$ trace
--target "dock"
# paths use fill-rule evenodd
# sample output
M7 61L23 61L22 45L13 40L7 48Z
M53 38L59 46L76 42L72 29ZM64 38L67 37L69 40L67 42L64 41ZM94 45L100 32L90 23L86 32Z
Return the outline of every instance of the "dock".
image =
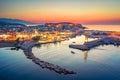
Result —
M86 42L82 45L76 44L72 44L68 46L71 48L82 50L89 50L98 46L103 45L110 45L119 46L120 44L120 40L119 40L115 38L104 38L100 39L92 41Z

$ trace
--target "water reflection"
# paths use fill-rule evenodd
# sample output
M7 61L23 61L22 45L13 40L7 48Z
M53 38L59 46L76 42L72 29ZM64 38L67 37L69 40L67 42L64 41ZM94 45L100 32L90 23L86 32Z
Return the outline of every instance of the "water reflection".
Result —
M88 55L88 51L86 50L82 52L84 52L84 63L88 62L87 61Z
M88 50L84 50L83 52L84 58L84 63L88 62L87 61L88 55ZM81 54L74 51L71 51L71 53L76 55L79 54Z

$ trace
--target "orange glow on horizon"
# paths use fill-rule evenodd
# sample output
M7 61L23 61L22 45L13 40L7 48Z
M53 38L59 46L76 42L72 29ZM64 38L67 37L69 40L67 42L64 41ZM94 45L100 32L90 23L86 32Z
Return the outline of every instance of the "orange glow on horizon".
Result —
M120 20L120 16L114 15L106 15L102 14L102 15L96 13L87 15L83 14L84 15L75 14L77 15L70 15L66 13L61 13L63 14L59 13L53 13L55 14L51 13L52 14L48 13L31 13L27 12L30 14L25 13L20 15L15 15L15 14L11 16L13 17L9 17L9 15L7 16L6 14L6 17L11 18L20 19L28 21L37 22L67 22L82 23L96 22L103 21L111 21L109 20L113 21L116 20ZM27 16L25 15L23 14L27 14Z
M105 0L100 1L92 0L75 0L77 1L69 0L28 0L22 0L18 1L13 0L9 1L9 0L8 1L2 0L4 1L0 1L2 5L0 5L0 12L1 10L0 18L12 18L19 19L36 22L67 22L82 23L99 23L103 22L110 23L112 22L113 24L115 23L119 23L120 25L120 14L119 5L120 1L119 0L115 1L116 0L111 1Z

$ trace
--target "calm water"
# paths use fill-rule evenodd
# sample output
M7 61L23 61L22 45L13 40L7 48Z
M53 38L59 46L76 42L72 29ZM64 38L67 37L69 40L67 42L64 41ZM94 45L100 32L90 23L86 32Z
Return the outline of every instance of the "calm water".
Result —
M56 64L69 70L72 70L76 72L78 74L69 75L65 75L56 73L47 69L43 69L29 59L27 59L22 50L17 51L13 51L9 50L9 47L5 48L0 48L0 80L120 80L120 47L115 47L111 45L107 46L100 46L89 51L81 51L76 49L68 48L69 44L75 44L80 43L78 44L83 44L84 36L78 36L78 37L71 39L67 41L62 41L64 42L53 44L55 43L48 44L44 44L33 48L32 50L35 56L40 59L46 61L50 63ZM71 51L75 52L75 54L71 53ZM72 42L76 42L77 43L72 43ZM88 39L91 40L93 39Z
M110 31L120 31L120 25L83 25L89 29L87 30L97 30Z

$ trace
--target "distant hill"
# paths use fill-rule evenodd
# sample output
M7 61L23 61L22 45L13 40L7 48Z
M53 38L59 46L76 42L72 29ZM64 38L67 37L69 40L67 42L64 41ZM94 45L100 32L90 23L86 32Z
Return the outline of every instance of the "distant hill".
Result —
M3 18L0 18L0 25L10 24L21 25L34 24L35 24L35 23L27 21L16 19Z

